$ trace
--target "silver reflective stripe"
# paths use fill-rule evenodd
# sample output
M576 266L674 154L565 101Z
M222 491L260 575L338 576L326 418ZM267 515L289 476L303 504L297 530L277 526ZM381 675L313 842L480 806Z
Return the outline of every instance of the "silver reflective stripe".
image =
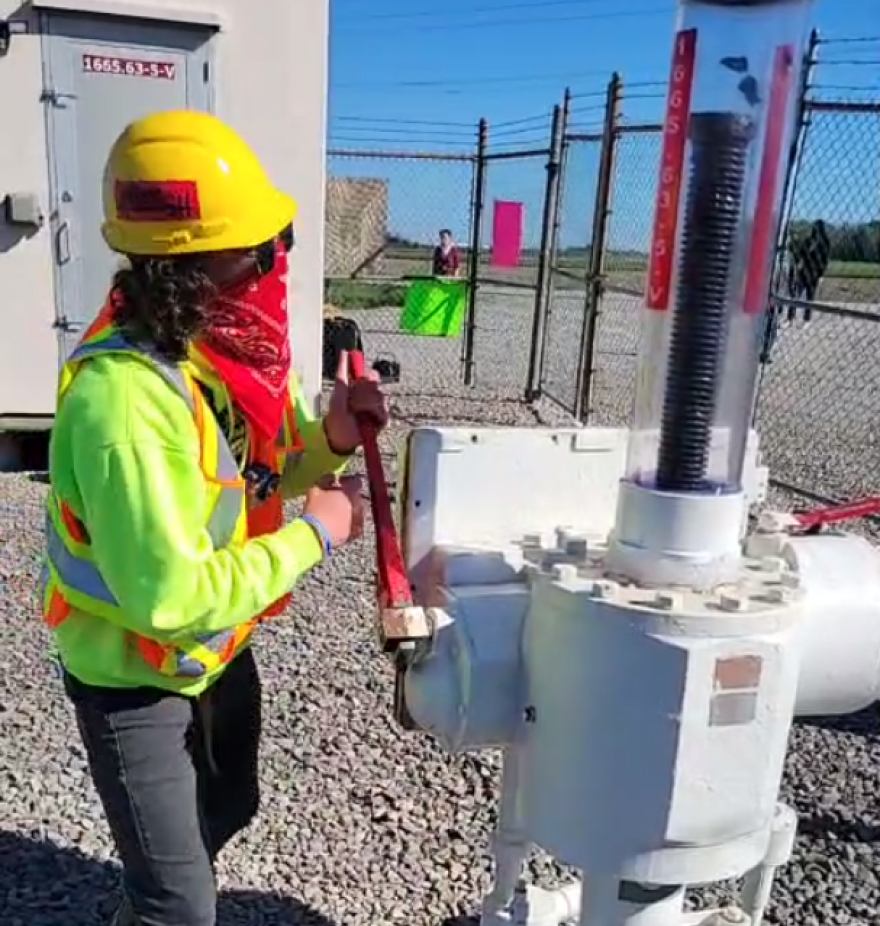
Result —
M180 367L130 342L118 333L100 341L81 345L71 355L68 362L76 362L105 353L122 352L135 354L152 364L163 377L182 397L193 415L196 411L193 397L184 374ZM233 540L244 500L244 489L222 486L206 527L216 549L226 548ZM222 430L215 423L218 434L217 478L223 482L232 482L241 479L240 470Z
M151 363L173 388L181 395L191 412L195 411L193 399L184 376L179 367L148 351L130 342L117 332L104 340L81 345L75 349L68 359L68 363L80 362L94 356L110 353L132 353Z
M94 564L79 558L70 553L59 534L51 517L47 515L46 526L47 555L49 561L56 572L62 585L109 605L118 607L118 603Z
M244 493L242 489L223 487L220 491L213 511L212 511L206 528L212 540L215 549L221 549L227 547L235 536L236 527L241 516Z
M228 630L212 634L202 634L196 635L195 639L201 644L213 652L219 655L233 641L235 634L235 630Z
M106 352L135 351L139 353L122 335L116 333L111 336L100 341L81 344L74 350L68 358L68 363L75 363L97 354Z
M183 653L178 653L175 664L176 666L175 676L178 677L195 679L204 676L208 669L198 660Z
M39 599L41 603L45 596L51 576L50 570L48 562L44 562L41 568L38 579L37 586Z

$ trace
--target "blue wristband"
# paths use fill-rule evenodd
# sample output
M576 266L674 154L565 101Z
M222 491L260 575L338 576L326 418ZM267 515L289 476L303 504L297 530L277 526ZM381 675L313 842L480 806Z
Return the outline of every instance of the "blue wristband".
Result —
M329 556L332 552L333 547L329 533L323 523L317 518L310 514L305 514L301 516L300 520L309 525L317 535L322 547L324 556Z

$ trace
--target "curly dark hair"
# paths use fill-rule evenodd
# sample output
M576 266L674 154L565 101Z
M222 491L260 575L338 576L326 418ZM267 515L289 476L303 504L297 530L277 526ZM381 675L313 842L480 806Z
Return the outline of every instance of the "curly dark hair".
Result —
M153 351L167 361L176 363L186 359L190 343L205 326L210 302L216 293L215 287L198 258L189 257L169 258L129 257L129 266L118 271L113 282L116 323L125 335L134 342Z

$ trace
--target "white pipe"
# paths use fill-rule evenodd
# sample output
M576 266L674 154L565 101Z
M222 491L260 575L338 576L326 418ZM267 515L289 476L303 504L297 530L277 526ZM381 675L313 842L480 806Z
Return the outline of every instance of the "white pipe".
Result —
M792 808L780 803L776 807L767 854L761 865L746 874L740 894L740 906L749 919L750 926L761 926L769 903L776 870L789 862L793 852L797 828L797 816Z
M795 710L796 716L840 715L863 709L880 698L880 551L866 540L858 536L829 534L792 538L783 551L783 556L797 573L805 598L798 627L798 641L801 653L801 667Z
M761 926L770 900L775 876L775 868L763 865L754 869L746 875L740 893L742 910L749 918L749 926Z
M522 871L531 846L521 831L519 808L520 752L516 745L504 750L502 761L502 780L497 823L491 841L494 865L493 886L483 903L483 918L485 922L507 908L513 900L515 890L522 876Z

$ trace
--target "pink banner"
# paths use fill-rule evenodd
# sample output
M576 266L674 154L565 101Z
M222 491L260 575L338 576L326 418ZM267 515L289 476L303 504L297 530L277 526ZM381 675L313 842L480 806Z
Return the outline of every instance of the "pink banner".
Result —
M522 252L524 212L524 204L520 202L495 200L494 205L492 249L490 265L499 268L511 268L519 266Z

